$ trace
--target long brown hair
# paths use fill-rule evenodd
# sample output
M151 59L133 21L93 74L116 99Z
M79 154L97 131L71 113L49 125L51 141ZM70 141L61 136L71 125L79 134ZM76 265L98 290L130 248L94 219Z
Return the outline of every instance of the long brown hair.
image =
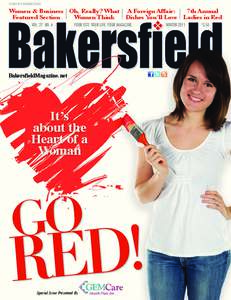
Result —
M189 68L191 64L195 61L200 62L203 66L206 72L207 77L216 88L216 93L213 101L206 111L204 116L204 120L207 128L216 131L220 129L224 123L226 119L225 118L228 111L230 100L230 80L226 64L223 58L212 50L197 49L199 50L189 54L185 59L178 70L175 76L173 84L173 94L176 104L175 110L171 113L171 116L177 117L178 120L182 120L184 117L185 108L183 103L180 97L180 92L184 78L185 78Z

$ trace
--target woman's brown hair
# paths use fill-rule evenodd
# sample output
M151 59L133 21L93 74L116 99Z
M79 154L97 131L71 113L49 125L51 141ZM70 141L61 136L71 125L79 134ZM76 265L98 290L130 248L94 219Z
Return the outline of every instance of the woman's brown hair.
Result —
M198 50L194 52L189 54L185 59L179 68L175 76L173 84L173 93L176 104L174 111L170 114L180 120L184 118L185 107L180 97L180 92L184 78L185 78L189 68L191 64L195 61L200 62L203 66L206 72L207 77L216 88L216 93L213 101L206 111L204 117L205 122L208 129L212 129L216 131L220 129L224 123L226 119L225 118L228 111L230 99L230 80L226 64L222 57L211 50L198 49Z

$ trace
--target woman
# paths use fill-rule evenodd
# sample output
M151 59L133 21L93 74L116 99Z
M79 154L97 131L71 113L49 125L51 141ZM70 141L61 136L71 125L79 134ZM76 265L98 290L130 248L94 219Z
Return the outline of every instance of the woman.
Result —
M145 203L153 201L153 212L148 241L148 280L150 300L183 300L186 288L189 300L219 300L221 290L230 262L230 242L228 238L228 219L231 219L231 207L227 207L219 191L219 187L225 162L231 154L231 123L226 121L225 117L228 110L230 98L230 81L226 65L223 59L212 51L199 50L188 55L176 74L173 85L174 97L176 104L175 110L169 115L163 118L146 122L143 127L150 144L139 150L136 184L136 191L140 200Z

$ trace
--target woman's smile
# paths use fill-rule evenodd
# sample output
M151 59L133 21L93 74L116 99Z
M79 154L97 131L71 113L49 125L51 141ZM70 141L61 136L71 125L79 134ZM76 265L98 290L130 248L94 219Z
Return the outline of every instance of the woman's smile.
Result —
M189 100L195 103L197 103L203 101L203 99L199 97L188 94Z

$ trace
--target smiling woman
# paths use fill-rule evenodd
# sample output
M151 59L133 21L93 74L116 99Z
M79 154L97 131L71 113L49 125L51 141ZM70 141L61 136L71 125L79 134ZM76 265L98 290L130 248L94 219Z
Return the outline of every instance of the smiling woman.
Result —
M228 111L230 99L230 80L226 64L222 57L214 52L201 49L189 55L181 65L175 77L173 85L173 92L176 105L175 110L170 115L174 118L181 120L185 119L186 108L181 97L184 92L185 81L193 81L191 92L193 95L204 92L211 93L210 97L212 97L215 87L215 92L214 99L205 111L201 111L204 124L208 129L219 130L224 123L226 115ZM198 79L200 84L198 87Z
M225 165L231 154L231 122L225 121L230 101L230 80L226 65L222 57L212 51L200 49L188 55L176 73L173 85L173 90L176 107L173 112L169 115L159 119L146 122L142 127L150 144L139 150L136 184L136 191L139 198L142 202L153 202L153 209L147 246L148 250L148 282L150 299L183 300L187 286L188 300L219 300L221 290L230 262L230 243L228 239L228 225L227 220L231 218L231 207L226 206L225 202L219 190Z
M182 101L185 107L189 111L205 111L209 107L213 100L216 92L216 88L210 81L207 77L205 70L203 66L199 61L195 61L190 66L182 85L180 95Z

